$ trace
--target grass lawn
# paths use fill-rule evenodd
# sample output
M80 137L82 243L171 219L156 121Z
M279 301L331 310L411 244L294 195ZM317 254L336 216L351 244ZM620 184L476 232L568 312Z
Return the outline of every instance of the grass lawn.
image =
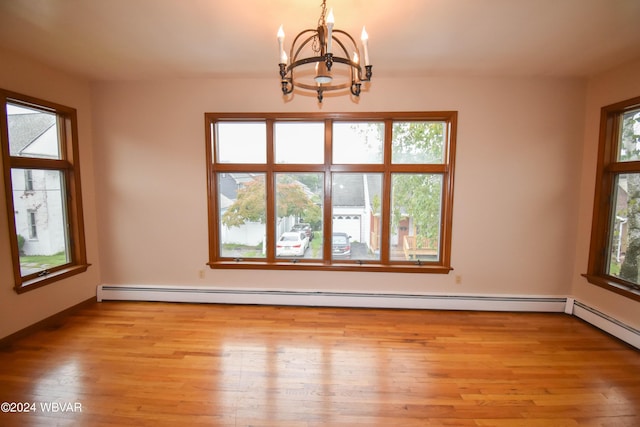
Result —
M314 258L322 257L322 252L321 254L322 249L323 237L321 232L313 232L314 239L310 242L311 255L313 259Z
M67 263L67 258L65 252L61 252L51 255L38 255L20 256L20 264L23 265L27 264L32 267L48 267L60 265Z

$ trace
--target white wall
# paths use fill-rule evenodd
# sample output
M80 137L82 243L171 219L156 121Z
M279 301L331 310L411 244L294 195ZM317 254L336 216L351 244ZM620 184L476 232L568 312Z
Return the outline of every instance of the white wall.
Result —
M8 51L0 50L0 56L2 63L0 67L0 87L9 90L75 108L77 108L80 145L82 190L88 262L93 265L84 273L19 295L13 290L14 282L8 233L8 223L7 210L4 206L0 207L0 337L6 336L76 304L95 296L95 288L100 282L100 274L95 213L95 195L93 173L93 159L90 88L87 81L50 69L42 64L34 63ZM4 182L0 176L0 200L5 200Z
M313 98L298 97L290 102L282 102L277 78L245 80L184 80L88 84L85 80L53 70L9 52L1 51L0 84L3 88L78 108L85 225L89 261L93 264L86 273L21 295L14 293L8 238L6 209L0 209L0 338L95 295L96 284L179 284L244 288L464 294L570 295L640 329L638 303L588 284L581 274L586 272L597 148L598 113L602 106L640 95L640 61L594 78L585 83L579 80L546 78L485 78L475 77L376 79L357 105L346 98L327 98L320 109ZM448 275L381 273L226 270L210 270L204 265L208 258L204 112L351 111L422 111L459 110L458 149L455 191L452 265L456 271ZM462 285L455 284L454 275L462 275ZM206 270L205 279L199 279L198 270Z
M571 292L576 236L585 89L584 81L548 78L374 78L369 92L363 93L358 105L347 98L326 97L320 109L313 98L298 96L292 102L283 102L276 73L271 79L181 80L93 84L92 88L100 249L103 284L164 284L254 288L419 293L553 295L565 296ZM205 139L204 112L353 111L429 111L434 110L459 110L457 170L455 181L452 264L456 271L448 275L384 273L224 270L210 270L205 265L208 258ZM462 284L455 284L454 275L462 275ZM206 270L205 279L199 279L198 270Z
M640 96L640 60L590 79L588 86L585 111L584 150L582 162L579 213L577 218L578 232L576 251L576 262L573 275L572 293L580 300L593 307L624 322L630 326L640 329L640 303L590 284L580 275L587 272L588 258L595 186L595 176L597 161L600 113L601 107L635 97Z
M0 338L95 295L96 284L179 284L246 288L462 294L570 295L640 329L638 303L588 284L581 274L586 271L597 148L598 111L604 105L640 95L640 61L583 82L579 80L546 78L419 77L403 79L374 78L370 91L363 94L357 105L346 98L327 98L320 109L313 98L298 96L291 102L282 102L277 78L245 80L183 80L94 84L1 51L0 87L78 108L85 222L90 269L86 273L21 295L14 293L7 229L7 209L0 209ZM225 270L210 270L204 265L208 258L204 112L351 111L423 111L459 110L458 149L455 189L452 263L456 271L448 275L381 273ZM454 275L462 275L462 285L455 284ZM199 279L198 270L206 270L205 279Z

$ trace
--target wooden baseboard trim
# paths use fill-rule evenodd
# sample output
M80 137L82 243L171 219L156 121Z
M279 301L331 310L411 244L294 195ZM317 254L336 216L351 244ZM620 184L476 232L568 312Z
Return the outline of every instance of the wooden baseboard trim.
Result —
M93 304L97 303L97 298L94 296L73 306L46 318L22 329L12 334L0 339L0 349L10 347L12 343L28 335L30 335L37 331L49 328L54 328L60 326L63 320L73 313Z

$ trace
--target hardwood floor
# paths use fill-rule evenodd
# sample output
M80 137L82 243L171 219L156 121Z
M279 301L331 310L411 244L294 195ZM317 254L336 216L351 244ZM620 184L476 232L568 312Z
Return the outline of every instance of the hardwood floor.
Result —
M279 307L118 302L103 302L86 308L67 318L59 328L36 332L0 352L0 402L16 402L8 408L30 413L0 413L0 426L349 426L640 426L640 352L575 318L562 314Z

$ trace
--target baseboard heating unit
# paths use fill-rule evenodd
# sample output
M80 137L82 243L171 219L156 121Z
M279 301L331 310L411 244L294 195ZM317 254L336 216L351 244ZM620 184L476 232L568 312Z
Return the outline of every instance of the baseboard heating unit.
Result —
M629 326L597 310L568 297L547 296L477 295L409 294L274 290L244 289L226 289L222 288L157 285L99 285L97 289L97 298L98 302L110 300L228 304L282 305L377 308L496 311L549 312L565 313L574 315L640 349L640 331Z
M200 287L188 287L137 285L100 285L98 289L97 300L123 300L206 303L323 306L388 308L463 310L563 312L567 298L557 297L489 296L469 295L433 295L411 294L369 293L354 293L274 290L228 289Z

